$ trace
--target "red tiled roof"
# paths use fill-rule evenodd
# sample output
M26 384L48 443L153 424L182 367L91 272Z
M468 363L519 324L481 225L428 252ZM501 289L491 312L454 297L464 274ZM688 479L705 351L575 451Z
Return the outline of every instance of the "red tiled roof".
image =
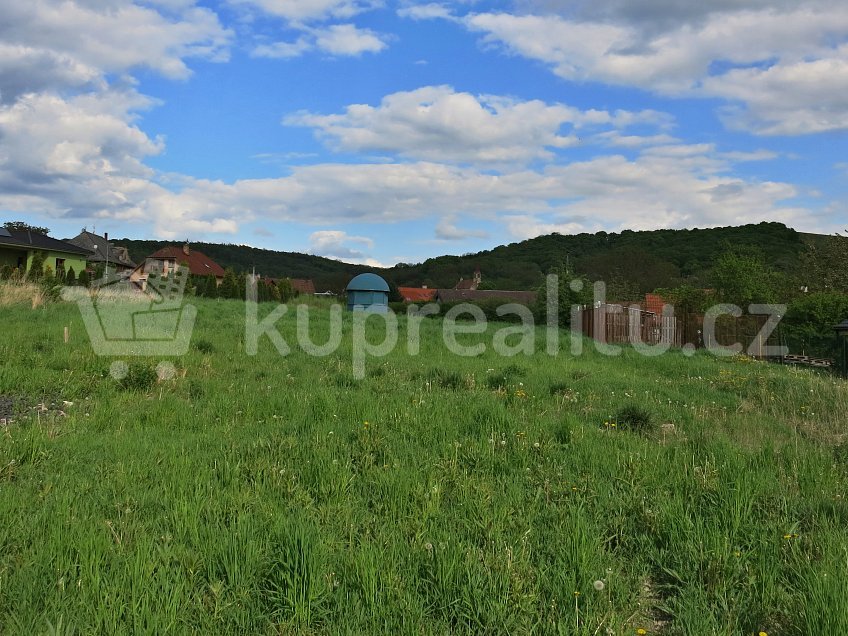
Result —
M645 295L645 307L646 311L651 312L657 315L662 314L663 305L667 303L659 294L649 294L651 293Z
M314 282L310 279L290 279L293 290L301 294L314 295L315 293L315 289Z
M187 255L183 247L173 246L169 246L159 250L147 258L156 259L174 259L178 265L183 263L187 263L191 274L195 275L204 276L211 274L219 278L223 278L225 274L224 269L204 254L198 251L189 248Z
M425 302L435 300L437 289L406 287L399 287L399 292L406 302Z

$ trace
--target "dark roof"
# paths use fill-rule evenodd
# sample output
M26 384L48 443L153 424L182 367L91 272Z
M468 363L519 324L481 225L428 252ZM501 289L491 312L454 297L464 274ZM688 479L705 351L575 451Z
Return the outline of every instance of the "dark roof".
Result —
M167 259L171 259L175 260L177 264L187 263L191 274L206 276L211 274L219 278L223 278L225 274L224 269L210 258L201 252L188 248L188 246L181 247L175 246L169 246L159 250L147 258L162 260Z
M379 276L373 273L364 273L356 276L349 282L346 288L347 291L373 291L390 292L389 287L385 280Z
M529 305L536 301L537 292L529 291L493 290L470 290L448 289L439 289L437 292L438 299L442 302L469 301L477 301L491 299L499 299Z
M121 247L109 244L108 259L106 250L107 240L105 237L83 230L80 234L71 239L67 239L67 242L91 251L93 254L87 259L92 262L108 262L134 268L136 265L133 261L129 259L126 248Z
M476 281L473 279L461 279L456 285L454 289L459 290L472 290L476 285Z
M85 249L67 242L34 232L26 230L7 230L8 236L0 235L0 245L19 247L27 249L61 252L91 256L91 251Z

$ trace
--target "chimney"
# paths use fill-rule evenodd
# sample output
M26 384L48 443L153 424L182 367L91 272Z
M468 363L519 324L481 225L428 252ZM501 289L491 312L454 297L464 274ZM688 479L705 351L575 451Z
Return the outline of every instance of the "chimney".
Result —
M190 251L189 244L187 243L186 242L183 246L183 252L185 255L189 255Z
M425 284L423 285L422 286L423 289L427 289L429 287Z
M108 243L109 237L108 232L104 233L104 238Z

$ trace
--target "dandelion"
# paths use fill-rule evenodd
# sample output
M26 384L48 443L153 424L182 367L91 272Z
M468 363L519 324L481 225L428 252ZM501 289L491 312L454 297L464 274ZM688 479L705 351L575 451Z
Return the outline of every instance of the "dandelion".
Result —
M603 580L595 580L593 584L594 589L598 591L603 591L605 587Z
M575 598L579 597L582 594L578 591L574 591L574 593L573 593Z
M636 634L640 636L643 636L647 634L649 632L643 628L639 628L636 630Z
M767 632L763 631L760 631L758 635L759 636L768 636Z

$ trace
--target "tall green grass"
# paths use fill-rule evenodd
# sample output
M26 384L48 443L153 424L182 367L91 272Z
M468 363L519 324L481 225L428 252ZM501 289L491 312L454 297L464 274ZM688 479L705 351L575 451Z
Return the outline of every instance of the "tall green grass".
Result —
M384 358L367 360L365 379L353 378L349 319L340 351L319 359L297 350L282 358L266 338L255 357L245 356L244 303L197 300L198 318L190 354L173 360L178 375L164 382L155 377L156 360L131 360L132 382L109 377L111 360L94 357L74 305L2 307L0 394L14 396L18 416L0 431L0 632L12 634L246 633L255 634L634 634L639 629L662 634L839 634L848 628L848 510L846 506L848 384L828 376L766 364L675 353L646 359L628 350L614 359L600 356L586 343L584 356L547 356L540 329L536 354L503 359L490 350L476 358L456 358L441 344L441 320L423 321L421 355L409 356L401 346ZM328 312L317 303L312 309L315 342L328 334ZM290 345L297 342L293 311L277 323ZM491 344L490 332L464 338Z

